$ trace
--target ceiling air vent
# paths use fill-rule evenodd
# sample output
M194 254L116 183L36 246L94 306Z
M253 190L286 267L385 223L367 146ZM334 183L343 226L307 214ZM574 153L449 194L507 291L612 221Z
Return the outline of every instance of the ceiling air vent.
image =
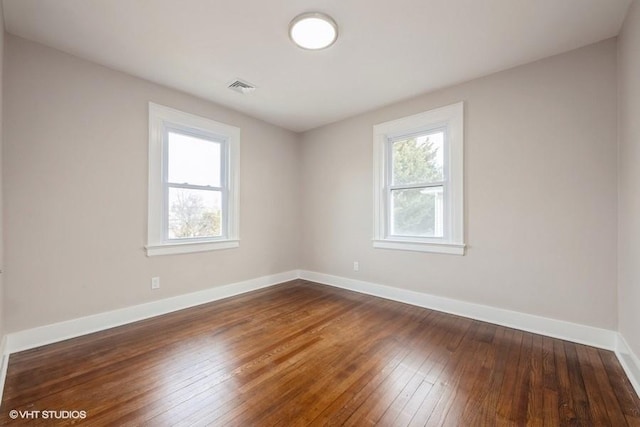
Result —
M238 79L237 79L230 84L229 84L228 88L243 94L248 94L254 91L255 91L256 87L253 85L245 81Z

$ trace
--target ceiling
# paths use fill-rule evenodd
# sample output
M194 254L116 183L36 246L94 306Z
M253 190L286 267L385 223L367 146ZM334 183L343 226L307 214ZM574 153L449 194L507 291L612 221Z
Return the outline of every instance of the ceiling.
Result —
M8 32L96 62L212 101L291 130L300 132L426 92L593 43L617 35L631 0L263 0L4 0L5 27ZM296 47L288 38L288 24L298 13L316 10L329 13L339 25L339 39L333 46L323 51L306 51ZM226 89L238 77L259 87L255 92L245 95Z

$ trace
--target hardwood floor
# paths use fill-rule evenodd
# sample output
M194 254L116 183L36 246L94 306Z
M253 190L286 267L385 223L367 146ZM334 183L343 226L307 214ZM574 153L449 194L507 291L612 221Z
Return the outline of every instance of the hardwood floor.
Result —
M179 425L296 426L317 425L450 426L555 425L640 426L640 403L614 354L607 351L303 281L296 281L10 356L0 421L4 425ZM10 411L86 411L85 419L81 413L40 412L38 417L10 419ZM57 415L74 415L76 419L50 419Z

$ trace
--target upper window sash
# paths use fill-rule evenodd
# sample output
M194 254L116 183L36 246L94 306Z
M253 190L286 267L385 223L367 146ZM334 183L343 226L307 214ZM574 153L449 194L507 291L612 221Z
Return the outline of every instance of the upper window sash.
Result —
M163 182L169 184L185 184L204 189L215 188L219 189L225 187L227 183L227 167L228 169L227 148L228 138L224 136L208 133L173 123L164 122L163 145ZM205 142L209 142L220 146L220 158L221 166L219 179L220 183L220 187L194 184L187 182L173 182L169 180L169 134L171 133L182 135L194 138Z
M393 148L394 144L423 136L428 137L439 133L443 133L443 164L442 179L438 181L416 181L406 184L416 186L427 186L440 183L447 181L448 171L448 155L447 128L445 124L439 124L441 125L429 126L419 131L397 135L387 138L386 147L385 165L386 171L386 186L394 188L402 188L403 184L394 184L394 161Z

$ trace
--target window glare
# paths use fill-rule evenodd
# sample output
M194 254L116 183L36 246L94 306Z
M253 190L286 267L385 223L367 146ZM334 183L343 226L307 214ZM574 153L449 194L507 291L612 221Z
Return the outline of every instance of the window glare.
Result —
M220 169L221 159L221 144L192 136L174 132L168 132L168 182L179 184L186 184L217 187L221 187L221 173Z

